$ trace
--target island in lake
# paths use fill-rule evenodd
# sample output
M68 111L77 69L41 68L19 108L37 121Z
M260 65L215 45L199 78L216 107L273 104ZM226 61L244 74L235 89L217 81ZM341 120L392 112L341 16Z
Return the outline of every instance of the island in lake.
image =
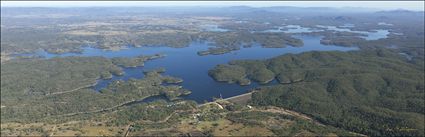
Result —
M225 7L108 7L70 7L66 8L46 7L7 7L1 6L1 136L219 136L424 136L425 111L424 58L424 11L359 9L344 9L328 7L316 8L288 7L284 6L266 7L233 6Z

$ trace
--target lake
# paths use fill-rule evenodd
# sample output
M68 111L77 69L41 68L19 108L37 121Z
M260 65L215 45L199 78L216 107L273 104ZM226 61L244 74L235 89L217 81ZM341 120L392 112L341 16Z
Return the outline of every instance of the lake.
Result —
M318 32L323 30L320 30L306 27L304 27L297 25L288 25L284 26L280 26L275 29L270 29L262 31L260 32L272 32L276 33L276 32L293 33L303 33Z
M319 25L315 25L318 27L333 31L346 32L348 32L362 34L367 35L365 36L359 36L367 40L376 40L380 39L387 38L390 33L388 30L379 29L375 30L367 31L358 31L352 30L349 28L339 28L335 26L329 26Z
M164 75L168 75L181 78L185 81L179 84L185 88L191 90L192 94L183 97L181 98L194 100L198 102L203 102L204 100L211 101L213 97L220 97L220 93L223 98L229 97L245 93L251 89L263 85L253 82L247 86L241 86L237 84L231 84L213 81L215 80L208 75L208 71L217 65L227 63L232 60L249 59L266 59L289 53L293 53L293 54L310 51L344 51L355 50L358 48L352 47L345 47L320 44L320 39L323 37L317 36L300 35L295 37L303 40L305 46L299 47L273 48L264 48L258 45L251 47L241 49L227 54L200 56L196 52L206 50L211 46L204 42L193 42L187 47L182 48L162 47L130 47L117 51L104 50L88 47L84 47L82 53L52 54L41 50L36 53L47 58L71 56L101 56L109 58L118 57L134 57L142 55L151 55L159 53L166 54L166 57L145 62L145 66L141 67L127 68L123 69L125 74L121 76L113 76L112 79L104 80L98 80L98 82L93 88L97 90L104 88L113 81L118 80L127 80L131 78L139 79L144 77L143 71L162 67L166 69ZM265 85L278 84L275 80Z
M327 30L330 31L347 32L356 33L366 35L364 36L358 36L367 40L376 40L380 39L387 38L390 33L389 30L379 29L367 31L359 31L353 30L351 29L355 26L352 24L345 24L339 27L335 26L316 25L316 27L320 28L322 29L303 27L299 25L292 25L280 26L274 29L270 29L259 32L270 32L274 33L278 32L291 33L305 33L318 32Z

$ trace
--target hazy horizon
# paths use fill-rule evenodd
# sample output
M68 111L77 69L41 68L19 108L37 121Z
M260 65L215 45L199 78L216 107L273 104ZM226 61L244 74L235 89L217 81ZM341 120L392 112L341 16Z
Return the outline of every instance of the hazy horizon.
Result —
M342 8L365 8L379 10L391 10L402 9L418 11L424 11L424 1L119 1L121 2L115 1L1 1L1 7L191 7L195 6L208 7L225 7L238 6L261 7L288 6L293 7L319 7Z

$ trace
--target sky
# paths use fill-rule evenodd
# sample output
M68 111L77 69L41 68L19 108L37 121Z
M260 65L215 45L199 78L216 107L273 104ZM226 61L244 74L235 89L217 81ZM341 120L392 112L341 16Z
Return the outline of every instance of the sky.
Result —
M424 1L1 1L1 7L125 7L131 6L133 7L138 6L142 7L151 6L208 6L215 7L238 6L264 7L277 6L284 6L307 7L337 7L335 8L353 7L370 8L382 10L407 9L407 10L424 11Z

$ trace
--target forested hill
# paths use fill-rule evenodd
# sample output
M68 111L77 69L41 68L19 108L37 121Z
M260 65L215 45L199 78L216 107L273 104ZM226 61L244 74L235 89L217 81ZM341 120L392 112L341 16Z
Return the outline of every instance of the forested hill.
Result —
M312 116L324 123L372 136L402 136L407 135L424 136L424 66L423 59L409 61L398 53L382 49L368 51L364 50L348 52L310 52L299 54L289 54L262 61L256 60L246 60L234 61L226 65L220 65L209 72L213 76L219 76L224 81L237 81L241 79L248 79L262 82L266 82L271 78L275 78L282 84L261 88L261 92L253 94L252 105L271 105L295 110ZM232 75L228 77L224 77L236 70L240 71L239 76Z

